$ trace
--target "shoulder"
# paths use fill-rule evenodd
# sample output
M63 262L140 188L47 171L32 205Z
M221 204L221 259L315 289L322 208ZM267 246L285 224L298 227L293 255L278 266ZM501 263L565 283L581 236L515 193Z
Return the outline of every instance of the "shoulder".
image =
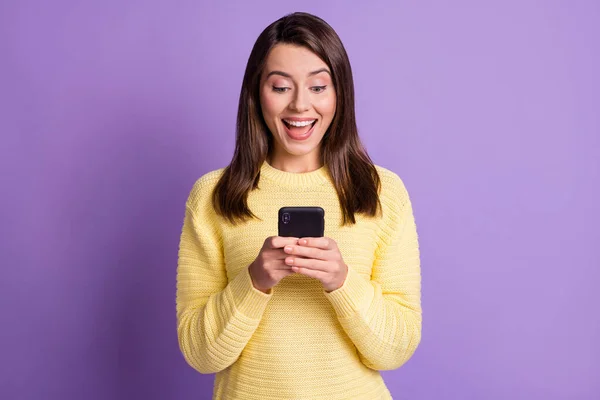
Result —
M399 175L387 168L378 165L374 165L379 175L381 182L380 198L382 202L397 202L404 203L409 201L409 195L403 180L401 179Z
M198 178L193 185L188 196L187 205L193 209L197 209L204 205L211 204L213 191L216 185L223 174L225 167L207 172Z

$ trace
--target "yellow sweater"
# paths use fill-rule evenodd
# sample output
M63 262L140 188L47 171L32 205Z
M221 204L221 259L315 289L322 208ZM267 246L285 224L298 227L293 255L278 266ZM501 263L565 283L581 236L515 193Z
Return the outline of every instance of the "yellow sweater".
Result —
M285 399L348 399L357 400L392 399L379 371L398 368L412 356L421 339L420 266L418 238L409 196L400 178L391 171L376 165L382 181L381 199L384 216L376 219L357 214L357 225L340 227L342 217L337 195L325 167L303 174L280 171L265 162L262 166L259 188L251 192L248 199L249 207L262 221L254 219L238 226L231 225L215 213L211 205L211 192L224 169L208 172L195 183L187 201L178 257L176 306L179 346L187 362L200 373L216 373L213 399L256 400ZM277 235L278 209L283 206L310 206L321 206L325 211L325 236L335 240L349 271L344 286L330 293L325 292L318 280L297 273L286 277L267 294L253 288L247 268L254 260L267 237Z

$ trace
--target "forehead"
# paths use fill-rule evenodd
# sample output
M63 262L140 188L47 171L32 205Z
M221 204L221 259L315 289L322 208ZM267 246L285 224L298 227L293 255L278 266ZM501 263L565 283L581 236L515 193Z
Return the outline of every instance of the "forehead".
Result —
M323 68L329 69L326 63L322 60L314 53L306 47L288 44L278 44L272 48L268 55L265 65L265 74L274 71L280 71L288 73L294 77L303 78L307 76L310 72Z

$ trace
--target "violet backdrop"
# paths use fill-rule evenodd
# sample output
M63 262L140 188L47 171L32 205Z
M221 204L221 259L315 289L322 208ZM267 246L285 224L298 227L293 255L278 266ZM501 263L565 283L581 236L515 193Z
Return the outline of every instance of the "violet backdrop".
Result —
M423 339L414 357L400 369L383 373L395 399L600 399L600 326L596 286L600 283L599 231L600 83L600 3L596 1L281 1L77 1L5 0L0 3L0 169L1 182L0 399L211 399L213 375L202 376L185 364L177 345L175 318L175 269L185 199L195 179L208 171L225 166L232 156L238 97L245 64L256 37L269 23L291 11L307 11L325 18L341 36L353 64L359 131L374 162L400 174L412 196L421 242L423 290Z

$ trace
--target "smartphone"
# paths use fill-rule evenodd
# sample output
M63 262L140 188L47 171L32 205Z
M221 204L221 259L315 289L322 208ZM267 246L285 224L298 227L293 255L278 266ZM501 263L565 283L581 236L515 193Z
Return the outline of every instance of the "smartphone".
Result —
M320 237L324 236L324 209L316 206L300 206L298 207L284 207L280 208L278 218L278 236L303 238L301 237Z

